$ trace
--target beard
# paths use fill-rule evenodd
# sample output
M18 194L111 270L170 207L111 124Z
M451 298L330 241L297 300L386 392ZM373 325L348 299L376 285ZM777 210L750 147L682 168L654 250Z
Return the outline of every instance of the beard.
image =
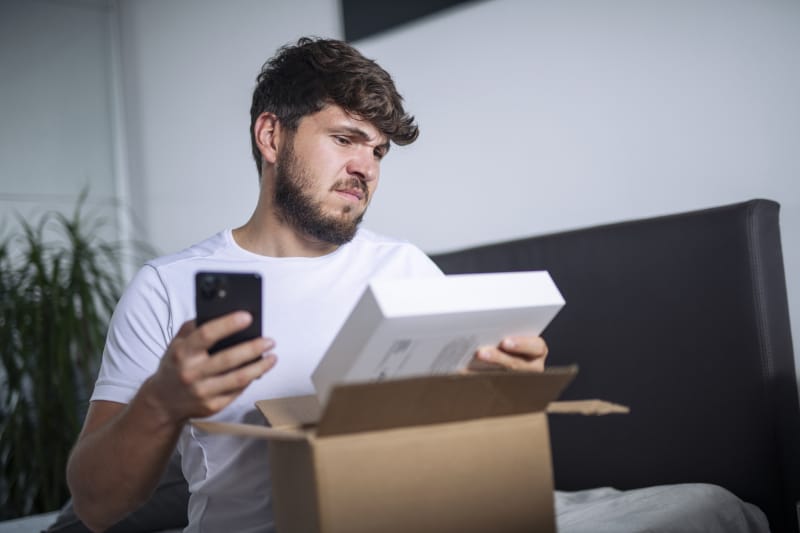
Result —
M294 153L291 140L281 152L276 168L276 176L274 202L280 218L295 229L316 240L336 245L342 245L352 240L364 216L366 209L355 217L345 216L353 211L354 207L347 205L341 209L341 216L326 214L319 203L314 201L312 196L307 191L312 190L313 178ZM349 180L338 180L330 190L346 188L359 188L364 194L363 200L366 206L369 200L369 192L364 184L356 178Z

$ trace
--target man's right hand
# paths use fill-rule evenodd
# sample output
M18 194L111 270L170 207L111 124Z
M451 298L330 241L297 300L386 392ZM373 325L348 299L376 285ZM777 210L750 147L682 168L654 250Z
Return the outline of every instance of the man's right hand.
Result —
M274 366L277 358L272 354L264 355L275 346L272 340L260 338L238 344L209 356L208 349L221 339L246 327L252 319L248 313L236 312L208 322L199 328L191 321L184 323L168 347L155 373L145 381L128 405L103 400L91 402L81 434L71 454L67 469L67 477L76 513L92 531L103 531L134 510L147 499L156 485L186 423L190 418L208 416L218 412L231 403L247 386Z
M156 408L173 423L182 424L191 418L210 416L220 411L234 400L250 383L270 370L276 364L276 356L268 351L276 345L271 339L259 338L241 343L209 356L208 349L218 341L248 326L252 319L248 312L235 312L207 322L198 328L192 320L184 323L166 351L156 373L144 384Z

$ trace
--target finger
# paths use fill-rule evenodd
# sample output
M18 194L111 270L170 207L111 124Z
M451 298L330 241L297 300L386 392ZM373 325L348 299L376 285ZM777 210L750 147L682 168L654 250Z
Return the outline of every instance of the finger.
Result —
M213 415L219 412L233 402L241 393L241 391L236 391L225 394L222 394L214 396L208 399L203 403L199 407L192 415L193 418L200 418Z
M277 361L277 357L270 353L252 363L226 373L213 376L204 380L197 385L197 392L199 396L211 399L215 397L233 394L237 394L244 390L252 381L258 378L273 368Z
M465 373L472 373L486 371L491 371L506 370L506 368L498 364L493 363L485 361L479 358L476 352L476 354L464 370Z
M495 347L490 347L486 346L478 350L476 358L478 362L486 364L493 365L507 369L525 371L542 371L544 368L544 358L531 359L514 354L510 354Z
M242 342L226 349L215 353L214 355L203 362L202 373L206 376L212 376L227 372L260 357L275 347L275 343L272 339L266 338L257 338L251 340Z
M206 351L218 341L230 335L246 328L252 322L252 317L248 312L242 311L237 311L209 321L195 329L194 333L188 338L192 347L202 349Z
M201 415L203 416L209 416L219 412L233 402L239 395L241 391L237 391L232 393L223 395L219 395L212 398L205 404L206 412Z
M531 359L546 358L548 354L548 347L544 339L538 336L512 336L504 339L500 344L500 349L510 354L519 356Z
M179 329L176 335L177 338L183 338L188 336L196 328L194 320L190 320L183 323Z

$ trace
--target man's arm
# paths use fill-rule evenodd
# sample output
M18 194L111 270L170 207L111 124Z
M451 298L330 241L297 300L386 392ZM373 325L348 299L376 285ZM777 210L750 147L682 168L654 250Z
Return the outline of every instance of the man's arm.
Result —
M207 350L217 341L246 327L252 318L246 313L232 313L196 328L193 322L185 323L167 349L156 372L146 380L129 404L94 400L90 406L83 429L71 454L67 468L67 478L77 516L94 532L106 529L145 502L156 485L173 451L185 423L192 418L209 416L220 411L234 400L249 384L274 366L276 358L270 354L251 364L242 365L272 349L274 342L261 338L239 344L210 357Z
M103 401L95 401L90 404L83 430L71 455L67 470L67 477L73 499L75 512L91 531L103 531L140 506L154 489L180 434L180 428L158 427L153 418L141 405L145 403L138 394L129 405Z

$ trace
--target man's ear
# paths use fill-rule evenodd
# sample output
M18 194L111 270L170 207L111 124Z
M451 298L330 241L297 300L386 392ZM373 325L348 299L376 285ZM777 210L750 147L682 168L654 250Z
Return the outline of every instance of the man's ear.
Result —
M273 164L276 162L279 149L282 132L278 118L275 114L267 112L263 112L256 120L254 124L254 136L259 150L265 163Z

